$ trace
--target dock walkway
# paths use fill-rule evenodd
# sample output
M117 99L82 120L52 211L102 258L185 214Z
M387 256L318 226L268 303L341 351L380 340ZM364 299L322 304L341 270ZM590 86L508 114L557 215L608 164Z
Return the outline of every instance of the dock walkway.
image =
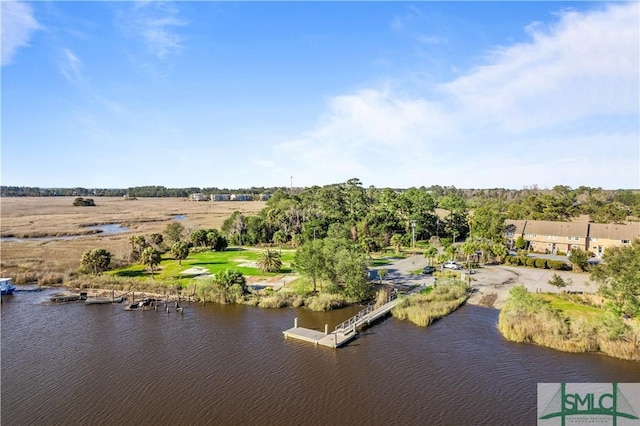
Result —
M390 296L385 304L375 309L374 305L370 305L351 318L338 325L332 333L328 333L328 326L325 324L325 332L299 327L295 318L294 327L283 332L285 338L291 338L309 342L318 345L334 348L338 348L346 344L357 336L357 330L369 325L374 321L389 313L391 310L399 301L395 293Z

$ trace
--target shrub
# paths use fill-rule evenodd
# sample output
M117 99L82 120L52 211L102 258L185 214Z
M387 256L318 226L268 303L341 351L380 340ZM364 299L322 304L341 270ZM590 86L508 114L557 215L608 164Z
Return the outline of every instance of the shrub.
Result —
M562 261L552 260L548 260L547 263L548 268L555 270L569 270L570 268L566 263Z
M547 260L545 259L536 259L535 262L535 267L541 269L547 269Z
M94 200L89 198L85 199L81 197L79 197L75 199L73 203L73 206L95 206L95 204Z
M538 259L532 258L527 258L526 261L526 266L531 267L536 267L536 260Z

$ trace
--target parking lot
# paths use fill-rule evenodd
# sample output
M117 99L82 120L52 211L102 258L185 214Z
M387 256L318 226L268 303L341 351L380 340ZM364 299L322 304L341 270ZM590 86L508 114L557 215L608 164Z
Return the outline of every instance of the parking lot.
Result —
M518 267L498 265L488 265L475 270L471 277L471 286L476 290L469 299L467 303L491 306L499 309L504 305L509 291L513 286L522 284L531 292L546 292L557 293L558 289L548 283L554 273L558 274L566 281L570 280L571 284L563 290L569 291L586 292L596 292L598 287L594 284L589 284L589 273L574 273L570 271L557 271L524 267ZM383 282L397 286L433 285L434 280L433 275L411 275L410 271L424 268L427 264L427 260L421 256L417 255L403 259L399 259L384 267L388 272ZM371 279L377 278L377 273L371 270ZM464 269L456 271L462 274L466 277L466 271Z

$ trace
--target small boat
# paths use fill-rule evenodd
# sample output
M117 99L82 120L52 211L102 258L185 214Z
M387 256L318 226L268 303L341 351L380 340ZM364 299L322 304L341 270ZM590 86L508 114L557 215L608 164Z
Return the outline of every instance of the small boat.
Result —
M16 287L12 284L11 279L12 278L0 278L1 291L1 295L11 295L16 289Z

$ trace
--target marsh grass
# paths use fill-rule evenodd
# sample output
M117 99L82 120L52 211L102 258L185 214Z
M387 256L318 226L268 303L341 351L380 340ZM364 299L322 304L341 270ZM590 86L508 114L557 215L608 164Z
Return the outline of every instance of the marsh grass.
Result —
M417 325L425 327L429 325L434 321L443 317L454 311L462 305L468 297L467 288L464 283L458 282L454 284L439 285L431 291L417 294L409 296L392 309L392 313L394 317L403 320L408 320Z
M46 241L33 240L2 243L2 254L0 261L2 276L14 277L18 272L37 272L41 270L63 273L77 268L83 253L96 248L104 248L112 254L112 261L127 258L131 247L127 237L134 235L149 235L154 232L162 233L167 224L171 223L176 214L186 215L187 219L181 222L188 230L199 228L220 228L224 220L236 210L249 214L257 214L264 206L265 202L198 202L177 198L140 198L134 202L115 197L95 197L96 207L80 208L72 206L74 197L2 197L0 233L3 237L80 235L91 231L85 227L97 224L119 223L128 227L130 232L108 235L92 234L73 239Z
M521 285L511 290L506 304L500 314L498 328L506 339L517 342L530 343L568 352L600 352L618 358L640 361L640 325L637 320L625 320L596 307L578 303L561 296L529 294Z
M41 286L51 286L60 285L68 278L69 274L65 273L46 271L33 271L29 272L20 272L13 275L13 282L18 285L31 284L37 284Z
M268 296L260 298L257 306L261 308L268 308L273 309L291 306L292 298L287 296L286 294L280 293L275 293L275 294Z
M346 303L344 296L338 294L320 293L320 294L306 298L303 304L313 311L326 311L343 307Z

